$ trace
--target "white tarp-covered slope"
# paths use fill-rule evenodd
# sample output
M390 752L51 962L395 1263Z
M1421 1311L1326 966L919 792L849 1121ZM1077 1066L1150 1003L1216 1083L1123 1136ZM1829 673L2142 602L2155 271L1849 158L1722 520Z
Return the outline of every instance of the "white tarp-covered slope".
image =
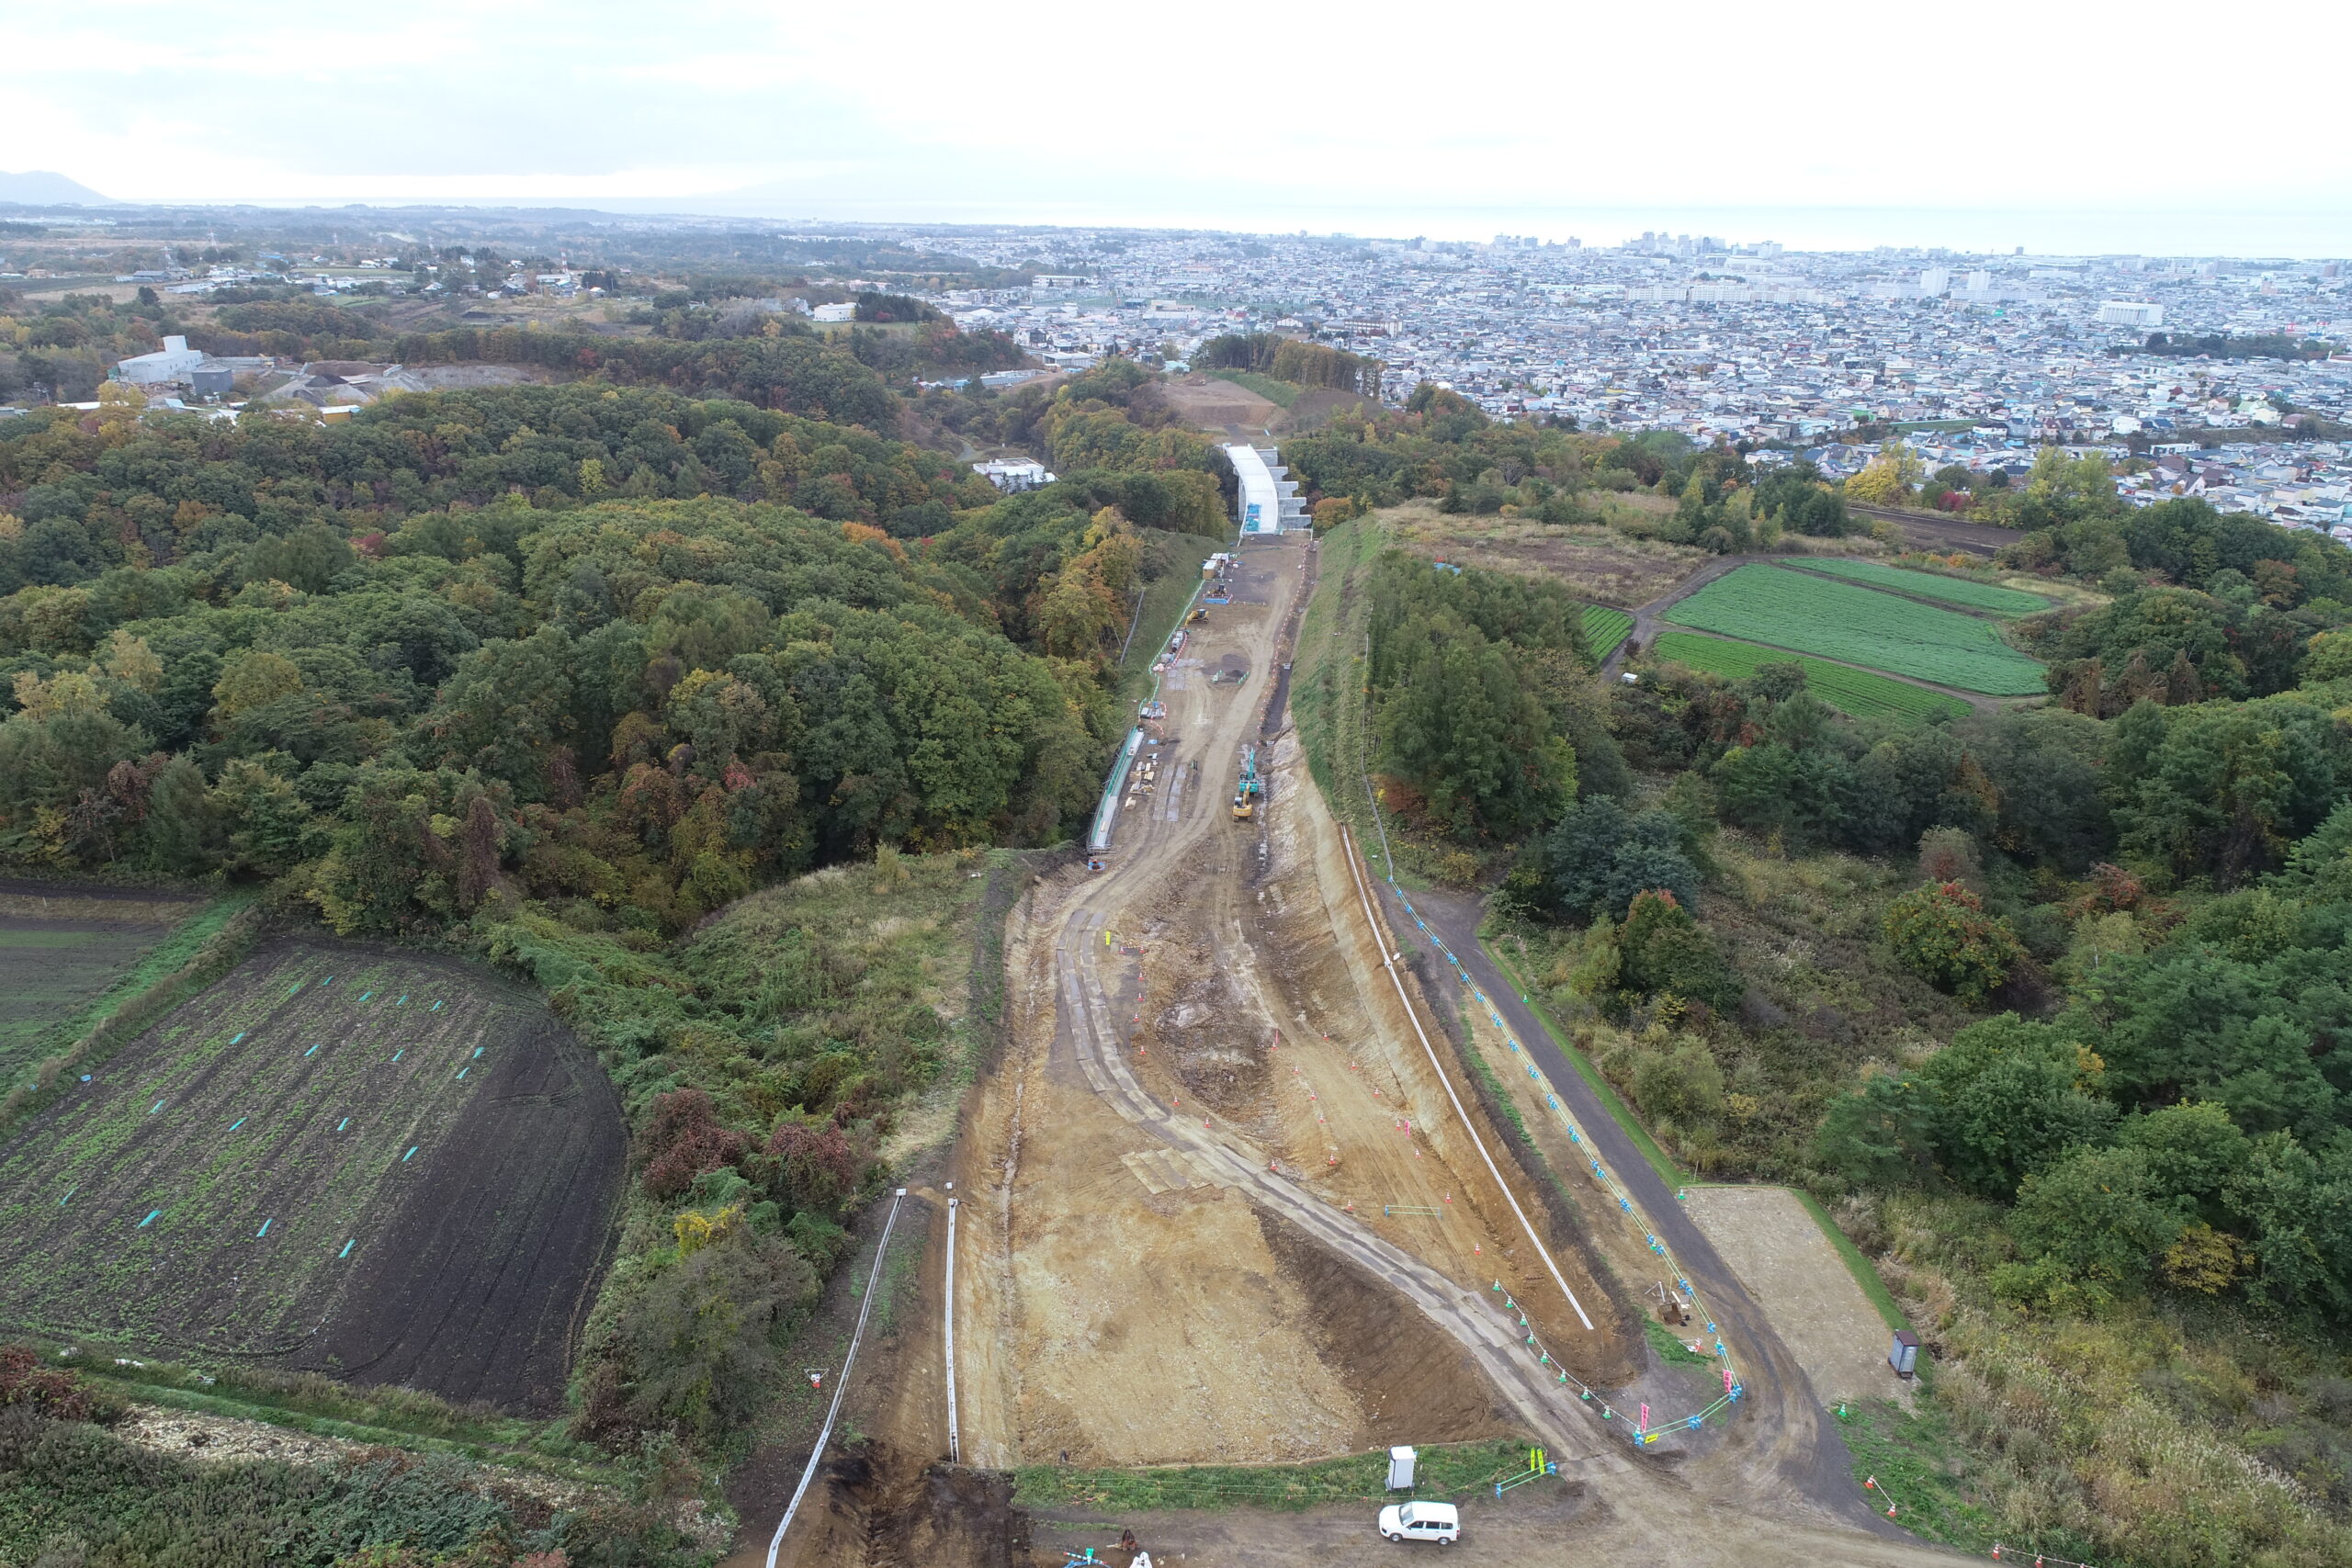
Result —
M1286 468L1274 462L1277 449L1231 444L1224 449L1238 478L1241 532L1245 535L1271 535L1312 527L1303 502L1297 497L1298 484L1286 479Z

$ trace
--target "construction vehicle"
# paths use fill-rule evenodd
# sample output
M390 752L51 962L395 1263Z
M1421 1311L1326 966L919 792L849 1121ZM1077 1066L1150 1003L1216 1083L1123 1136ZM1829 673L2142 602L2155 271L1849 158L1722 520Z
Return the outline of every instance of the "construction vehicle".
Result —
M1263 795L1263 784L1257 768L1256 747L1245 746L1242 751L1242 761L1232 804L1232 815L1235 820L1247 820L1253 817L1255 801Z

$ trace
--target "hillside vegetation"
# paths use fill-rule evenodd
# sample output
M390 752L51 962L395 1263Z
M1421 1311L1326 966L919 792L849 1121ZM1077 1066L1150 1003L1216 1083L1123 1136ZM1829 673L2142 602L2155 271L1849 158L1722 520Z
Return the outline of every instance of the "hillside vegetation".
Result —
M1435 601L1459 595L1458 618L1489 614L1483 574L1413 567L1409 596L1390 586L1374 517L1329 534L1323 584L1306 624L1297 691L1302 735L1336 809L1363 818L1369 773L1403 874L1498 882L1489 942L1675 1161L1700 1177L1784 1180L1810 1189L1875 1262L1928 1344L1921 1413L1859 1406L1847 1420L1860 1471L1902 1479L1914 1525L1973 1551L2027 1550L2105 1563L2336 1562L2352 1544L2352 1089L2340 975L2352 913L2352 657L2339 649L2341 604L2317 586L2343 581L2352 552L2177 502L2116 524L2064 520L2011 552L2052 570L2053 607L2009 622L2018 647L2050 661L2047 705L1989 712L1874 714L1819 662L1753 648L1734 660L1681 633L1633 686L1573 683L1601 714L1585 733L1551 724L1556 767L1499 769L1491 751L1400 745L1399 717L1422 712L1415 671L1463 658ZM2031 670L1983 620L1917 600L2023 613L2026 604L1855 570L1871 588L1755 566L1826 604L1871 599L1897 638L1921 625L1968 630L1968 649ZM1511 810L1464 811L1495 778L1549 783ZM1449 446L1405 429L1363 432L1365 474L1413 440ZM1779 639L1804 648L1855 618L1816 608ZM1581 436L1514 433L1567 454ZM2065 570L2070 538L2085 541L2085 570ZM1455 451L1496 438L1466 423Z
M618 1247L553 1442L664 1455L687 1476L737 1457L779 1384L778 1355L848 1246L847 1223L893 1168L937 1141L986 1032L985 919L1006 848L1063 840L1086 815L1126 715L1114 693L1131 616L1173 615L1168 584L1228 528L1222 457L1166 416L1149 374L1118 363L1023 398L961 397L958 416L1014 421L1050 447L1064 481L1007 499L949 456L876 431L936 427L884 392L869 423L807 387L768 389L760 402L589 381L392 399L333 427L260 411L219 423L109 394L96 412L42 410L0 432L0 867L129 879L199 879L255 888L275 919L477 953L532 979L600 1055L624 1098L633 1150ZM532 1534L483 1513L466 1527L508 1530L482 1562L505 1563ZM671 1561L651 1522L608 1560ZM844 356L827 374L869 376Z

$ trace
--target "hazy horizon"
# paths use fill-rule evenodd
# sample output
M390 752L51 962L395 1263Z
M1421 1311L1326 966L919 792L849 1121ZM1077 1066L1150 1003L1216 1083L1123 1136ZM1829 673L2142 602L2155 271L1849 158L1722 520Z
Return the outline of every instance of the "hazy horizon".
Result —
M630 217L720 218L781 223L1206 231L1259 234L1294 233L1462 242L1510 233L1609 248L1646 231L1710 235L1738 243L1775 241L1793 251L1842 252L1937 248L1974 254L2124 255L2316 259L2352 254L2352 218L2331 212L2214 212L1899 207L1540 208L1506 206L1387 208L1301 204L1288 209L1144 210L1072 202L1030 206L890 200L800 202L750 191L604 197L523 190L508 193L432 193L188 198L152 196L125 205L324 211L471 208L489 210L557 209Z
M2147 76L2146 50L2193 44L2211 14L2171 0L2139 8L2124 39L2104 16L1994 0L1959 19L1838 1L1826 6L1694 5L1669 35L1644 17L1486 0L1410 30L1329 0L1210 7L1179 32L1163 20L1045 0L1003 21L922 0L882 21L714 0L654 15L604 0L485 9L425 0L398 15L220 13L192 26L185 6L130 0L98 17L12 5L11 32L43 68L11 84L19 106L12 166L57 171L114 198L181 204L537 204L828 221L992 222L1487 238L1498 231L1612 244L1648 227L1816 249L1928 244L1965 251L2312 256L2352 255L2352 154L2330 95ZM2352 39L2343 10L2288 4L2300 56L2326 60ZM266 112L225 112L247 94Z

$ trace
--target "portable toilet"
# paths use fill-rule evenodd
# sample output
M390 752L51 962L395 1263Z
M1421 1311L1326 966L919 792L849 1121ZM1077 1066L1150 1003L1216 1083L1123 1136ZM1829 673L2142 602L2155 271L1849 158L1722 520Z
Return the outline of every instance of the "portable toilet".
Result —
M1914 1331L1905 1329L1894 1332L1888 1360L1891 1367L1902 1377L1908 1378L1914 1376L1920 1339Z
M1409 1446L1394 1446L1389 1450L1389 1461L1386 1485L1389 1490L1411 1490L1415 1483L1416 1450Z

